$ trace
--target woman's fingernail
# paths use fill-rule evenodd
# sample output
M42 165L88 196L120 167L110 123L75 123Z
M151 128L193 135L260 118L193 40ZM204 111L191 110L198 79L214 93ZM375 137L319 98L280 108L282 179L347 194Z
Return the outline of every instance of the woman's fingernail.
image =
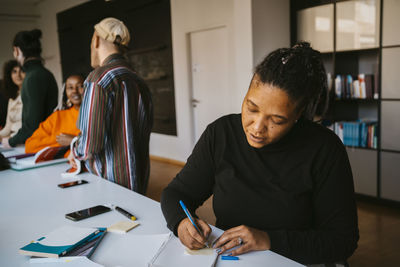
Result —
M226 255L228 256L232 256L232 253L228 254L230 255Z
M221 248L219 248L215 250L217 251L215 252L220 253L221 252Z

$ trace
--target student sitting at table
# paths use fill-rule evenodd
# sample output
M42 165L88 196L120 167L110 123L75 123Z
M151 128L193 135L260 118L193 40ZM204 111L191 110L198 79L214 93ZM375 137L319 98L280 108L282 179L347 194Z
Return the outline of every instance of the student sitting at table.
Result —
M345 147L335 133L312 121L323 91L327 89L327 79L320 53L312 49L308 43L301 42L290 48L284 48L273 51L257 67L242 105L242 114L227 115L210 124L202 135L183 169L162 193L161 206L169 228L178 236L183 244L191 249L202 249L211 230L207 223L200 219L196 220L203 233L198 233L178 204L181 199L192 213L208 198L213 194L213 208L217 219L216 226L226 231L214 245L222 254L233 247L232 256L256 250L270 250L304 264L325 264L336 263L340 266L346 265L346 261L355 251L359 237L352 173Z
M56 111L48 117L45 121L40 124L38 129L33 133L31 137L26 140L25 145L25 153L35 153L48 146L54 147L63 146L69 146L73 138L79 134L79 130L76 125L83 94L83 83L84 79L78 75L73 75L68 77L65 83L65 87L62 100L62 110ZM64 156L66 157L69 155L69 151Z
M0 132L0 140L5 137L7 138L15 135L22 125L22 109L21 90L25 75L22 69L16 60L10 60L4 64L2 88L2 92L5 96L7 100L5 107L0 107L6 109L6 117L4 128Z

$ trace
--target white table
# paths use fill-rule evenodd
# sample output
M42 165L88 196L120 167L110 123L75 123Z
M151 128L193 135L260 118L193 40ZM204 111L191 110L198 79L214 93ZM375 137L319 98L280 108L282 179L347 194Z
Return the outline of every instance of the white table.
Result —
M138 219L141 225L126 234L136 235L169 233L159 203L111 182L87 173L81 174L80 178L88 181L90 183L65 189L61 189L56 185L74 179L63 179L59 174L67 169L69 165L65 164L56 165L24 171L5 170L0 172L0 266L29 266L28 257L18 254L19 248L58 227L67 224L88 227L106 227L118 221L126 219L120 213L113 211L77 222L71 221L65 218L65 214L74 211L101 204L114 204L131 211ZM266 252L254 252L239 256L242 260L235 262L218 260L217 267L232 266L302 266L271 251ZM106 236L92 256L92 260L101 262L101 251L112 245Z

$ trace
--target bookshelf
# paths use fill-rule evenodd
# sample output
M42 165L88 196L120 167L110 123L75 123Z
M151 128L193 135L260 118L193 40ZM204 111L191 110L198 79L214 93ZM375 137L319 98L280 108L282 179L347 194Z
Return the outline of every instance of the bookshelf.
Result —
M291 40L293 44L299 40L309 41L314 48L321 51L330 84L330 104L328 112L324 119L334 125L343 122L351 129L347 133L361 134L363 130L357 126L353 129L354 122L367 123L375 122L375 128L373 132L375 140L374 147L362 147L357 141L360 137L354 142L350 139L346 146L353 173L356 193L362 197L400 206L400 195L397 190L400 186L400 37L398 33L400 26L400 1L394 0L350 0L346 1L332 0L321 0L305 1L291 0ZM373 80L368 82L371 90L366 96L360 96L358 82L365 82L360 74L364 74ZM343 93L340 97L337 90ZM319 40L324 37L324 41Z

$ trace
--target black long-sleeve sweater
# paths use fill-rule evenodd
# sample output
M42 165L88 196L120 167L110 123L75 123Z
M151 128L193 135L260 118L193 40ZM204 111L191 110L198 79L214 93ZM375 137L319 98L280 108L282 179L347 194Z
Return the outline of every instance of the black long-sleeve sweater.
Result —
M352 174L346 151L340 140L332 131L310 121L299 120L286 136L276 143L257 149L249 145L242 127L240 114L224 116L208 126L195 147L185 166L163 192L161 206L169 228L176 234L178 223L186 217L178 203L181 199L193 213L210 195L214 194L213 207L217 219L216 226L225 230L240 225L246 225L268 232L271 242L271 250L299 262L305 264L328 263L346 260L356 249L359 236Z
M21 91L21 99L23 104L22 117L22 126L15 136L14 136L9 139L9 143L11 146L15 146L19 144L24 144L27 138L29 138L38 127L40 123L46 119L53 111L57 105L58 97L58 89L56 81L52 73L43 66L42 62L38 59L26 61L23 67L26 74Z

